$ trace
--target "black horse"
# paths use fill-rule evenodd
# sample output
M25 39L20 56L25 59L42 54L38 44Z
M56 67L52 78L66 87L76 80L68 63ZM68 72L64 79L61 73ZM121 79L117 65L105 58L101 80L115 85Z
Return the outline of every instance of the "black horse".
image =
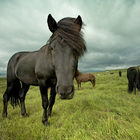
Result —
M86 52L86 48L84 40L81 32L82 24L82 20L80 16L76 18L65 18L61 20L57 23L49 13L47 21L49 29L53 33L48 42L48 44L44 45L40 50L32 52L19 52L13 55L9 61L7 69L7 88L3 96L3 100L4 106L2 116L7 118L7 105L10 98L11 98L11 103L14 107L18 103L18 99L20 100L21 112L22 116L28 116L26 112L25 103L25 97L30 85L39 86L41 94L42 100L42 106L44 110L42 121L44 125L48 125L48 116L52 116L51 115L52 108L55 101L56 92L61 99L72 99L74 95L74 88L73 81L76 71L77 71L78 59L80 57ZM51 87L50 98L48 102L48 88Z
M127 69L127 73L128 85L128 91L130 94L133 90L134 87L134 94L136 94L136 87L140 92L140 72L138 68L139 67L131 67Z
M121 77L122 76L122 72L120 70L119 72L119 76Z

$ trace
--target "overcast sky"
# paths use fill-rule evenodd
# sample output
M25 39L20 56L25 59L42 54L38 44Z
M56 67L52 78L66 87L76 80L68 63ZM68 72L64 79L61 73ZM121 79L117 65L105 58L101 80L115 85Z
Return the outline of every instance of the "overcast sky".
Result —
M86 25L83 30L84 34L84 38L86 42L88 52L82 58L79 62L78 68L82 71L89 70L105 70L112 69L127 68L134 65L135 66L140 65L140 0L29 0L0 0L0 71L6 71L7 64L10 57L15 53L21 51L32 51L40 49L48 40L51 35L47 25L47 17L50 13L54 18L57 21L65 17L72 17L76 18L79 14L81 16L83 21Z

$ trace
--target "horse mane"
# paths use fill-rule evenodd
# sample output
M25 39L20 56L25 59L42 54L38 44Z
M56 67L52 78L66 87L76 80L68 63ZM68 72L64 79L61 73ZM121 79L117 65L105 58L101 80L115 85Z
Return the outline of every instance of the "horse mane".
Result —
M76 76L77 76L83 73L81 72L77 69L75 77Z
M45 48L47 48L45 47L49 44L47 44L43 46L38 50L43 50Z
M84 39L83 40L83 35L82 31L79 31L79 26L74 23L75 19L76 18L65 18L61 20L57 23L58 29L53 33L48 42L49 42L49 45L53 40L57 39L63 46L67 45L71 47L73 51L74 55L80 57L87 51Z

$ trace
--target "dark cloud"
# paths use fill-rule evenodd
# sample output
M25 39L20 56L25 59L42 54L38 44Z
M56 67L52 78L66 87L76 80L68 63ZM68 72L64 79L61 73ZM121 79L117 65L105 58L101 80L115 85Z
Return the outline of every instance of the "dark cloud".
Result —
M78 1L72 0L44 0L40 1L36 0L31 1L23 0L9 0L5 1L1 0L0 3L0 53L0 71L6 70L7 63L10 57L15 53L19 51L33 51L38 49L44 45L48 40L51 34L47 26L47 17L50 12L57 22L64 17L76 17L80 14L86 26L85 26L83 30L85 39L87 46L87 52L83 58L79 62L79 66L78 66L80 70L101 70L121 68L126 68L133 65L140 65L140 48L140 27L139 29L140 21L140 0L108 0L104 1L96 0L76 0Z

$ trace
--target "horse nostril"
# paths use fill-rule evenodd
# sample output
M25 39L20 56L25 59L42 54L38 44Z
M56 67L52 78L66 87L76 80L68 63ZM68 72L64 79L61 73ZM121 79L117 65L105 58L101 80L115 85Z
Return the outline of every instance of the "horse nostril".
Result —
M65 93L60 93L60 96L63 97L65 96Z
M56 90L61 100L62 99L72 99L74 94L74 86L56 86Z

